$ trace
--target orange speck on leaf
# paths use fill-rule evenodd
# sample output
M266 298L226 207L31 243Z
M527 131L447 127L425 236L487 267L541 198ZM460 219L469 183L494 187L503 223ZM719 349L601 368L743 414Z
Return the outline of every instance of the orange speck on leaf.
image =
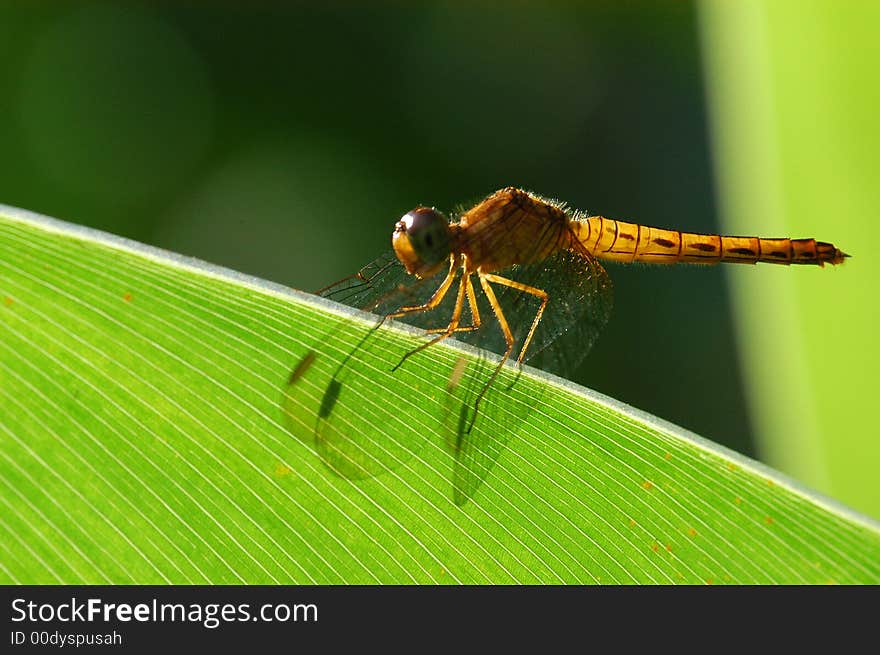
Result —
M671 459L672 456L671 453L667 452L664 455L664 459L667 460Z
M652 489L654 485L651 481L645 480L642 484L643 488L647 490L648 490Z
M697 534L697 530L694 528L689 528L687 532L688 535L692 537L695 537Z
M130 292L126 292L123 297L124 301L129 302L132 300L132 295Z
M731 472L736 471L740 468L739 467L738 465L732 462L728 462L727 467Z
M659 549L659 545L657 542L653 542L651 546L652 551L657 552Z
M635 520L634 519L630 519L629 522L629 526L631 527L635 527L637 524Z
M292 469L288 466L280 462L276 465L274 473L276 477L282 477L288 475L292 472Z
M667 543L665 546L665 547L668 552L672 552L672 548L671 544Z
M764 521L767 525L772 525L774 521L774 519L773 518L769 516L765 516Z
M709 585L713 585L713 579L711 578L707 578L706 580L706 584Z
M12 297L6 296L3 300L5 305L7 306L11 306L14 302Z
M767 479L767 485L772 487L774 484L773 480L769 479Z
M738 496L734 498L734 500L735 504L739 505L742 503L742 499Z

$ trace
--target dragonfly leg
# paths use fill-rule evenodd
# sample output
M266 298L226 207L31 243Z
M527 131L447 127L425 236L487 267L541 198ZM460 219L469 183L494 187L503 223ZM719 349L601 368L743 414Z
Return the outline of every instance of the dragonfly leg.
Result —
M409 314L430 311L439 305L445 297L454 282L458 260L453 255L450 259L450 266L446 276L438 288L427 302L421 305L413 306L405 306L400 308L395 312L385 315L383 320L397 318Z
M514 343L514 339L508 323L495 294L489 283L489 278L494 277L489 274L478 273L483 290L498 321L505 338L506 346L506 350L497 366L488 380L479 393L474 403L474 412L466 432L470 432L475 422L479 407L481 401L507 361L512 351Z
M454 332L467 332L476 330L481 327L481 320L474 290L472 283L470 274L465 274L464 280L465 286L465 294L467 298L471 313L472 319L471 325L465 326L460 326L455 328ZM435 328L427 329L425 333L439 333L444 332L448 329L445 327L443 328Z
M544 312L549 299L548 294L543 290L510 280L506 278L491 274L485 274L485 277L488 281L510 287L537 297L541 300L541 304L536 314L527 337L524 341L516 363L521 364Z
M465 274L461 278L452 315L448 326L436 337L422 344L418 347L406 353L392 370L392 372L397 370L409 357L435 344L451 335L458 329L468 280L469 276Z

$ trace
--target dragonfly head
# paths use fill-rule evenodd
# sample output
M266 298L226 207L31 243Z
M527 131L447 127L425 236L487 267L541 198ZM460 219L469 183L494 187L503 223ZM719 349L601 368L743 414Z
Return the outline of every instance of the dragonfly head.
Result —
M449 223L445 216L434 208L419 207L404 215L396 224L392 239L392 243L395 253L408 272L420 278L430 277L448 264L452 246L452 234Z

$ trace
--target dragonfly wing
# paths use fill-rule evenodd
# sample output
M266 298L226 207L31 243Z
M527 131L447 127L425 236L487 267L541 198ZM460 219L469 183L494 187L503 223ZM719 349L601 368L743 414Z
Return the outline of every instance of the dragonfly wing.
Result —
M362 268L355 274L345 278L318 291L318 295L364 311L379 313L378 307L386 303L386 298L391 298L398 294L408 277L405 270L392 251L388 251Z
M545 262L545 267L531 277L528 271L523 271L527 278L534 279L533 287L548 281L545 289L550 295L547 307L527 352L525 361L540 368L570 378L589 352L609 320L613 304L613 289L611 281L600 262L588 254L569 251L565 251Z
M399 261L393 251L389 251L365 266L356 274L341 280L319 291L317 295L369 312L382 316L398 311L401 307L422 305L431 297L444 279L448 269L444 269L430 278L420 279L410 275ZM446 327L452 314L456 294L454 290L447 294L442 303L432 311L410 314L394 319L421 328Z
M547 371L569 378L587 354L607 322L612 308L612 284L600 262L586 254L564 251L538 263L512 267L497 274L546 292L549 296L547 305L526 353L525 362ZM504 285L492 284L493 289L514 337L513 359L518 357L541 303L538 297ZM482 291L477 290L478 304L483 324L479 331L459 335L459 339L497 353L503 353L506 347L504 336Z
M586 252L563 251L538 263L514 266L497 274L547 292L549 300L526 354L524 362L567 378L575 371L594 343L607 322L612 308L612 284L602 265ZM445 271L430 278L420 280L408 274L393 253L389 252L362 268L359 272L320 291L320 295L381 316L397 311L400 307L418 305L428 300L443 280ZM517 357L540 305L540 298L511 287L493 283L493 289L514 337L513 359ZM475 279L474 288L482 327L477 331L456 333L453 338L502 355L506 348L504 335L483 291ZM456 294L454 287L435 310L407 315L396 320L425 329L446 326L452 314ZM466 326L474 319L466 302L461 323Z

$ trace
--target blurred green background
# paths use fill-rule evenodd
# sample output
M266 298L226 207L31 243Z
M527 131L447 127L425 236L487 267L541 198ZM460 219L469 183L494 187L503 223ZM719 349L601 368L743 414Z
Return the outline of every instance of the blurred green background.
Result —
M0 12L0 201L130 237L305 290L314 290L350 273L390 246L391 225L418 203L449 209L507 185L518 185L605 216L688 230L822 238L856 255L842 270L607 266L615 284L615 313L576 381L758 458L863 511L880 516L880 493L873 479L880 460L869 395L880 360L874 336L878 271L860 244L877 230L866 225L879 200L876 164L878 90L877 3L724 3L697 4L674 1L470 4L257 3L246 8L230 4L4 3ZM859 23L865 52L845 36L851 24ZM817 41L824 60L811 61Z

